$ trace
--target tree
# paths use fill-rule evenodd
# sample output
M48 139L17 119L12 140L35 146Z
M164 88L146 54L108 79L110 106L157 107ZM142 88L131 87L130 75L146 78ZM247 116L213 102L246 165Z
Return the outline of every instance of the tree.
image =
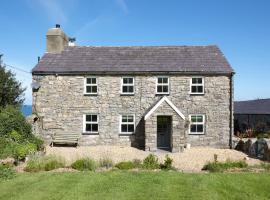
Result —
M23 88L21 83L20 82L16 80L15 76L16 75L9 70L6 70L4 66L3 66L0 61L0 107L5 107L8 105L21 106L24 101L24 92L26 89L27 88Z

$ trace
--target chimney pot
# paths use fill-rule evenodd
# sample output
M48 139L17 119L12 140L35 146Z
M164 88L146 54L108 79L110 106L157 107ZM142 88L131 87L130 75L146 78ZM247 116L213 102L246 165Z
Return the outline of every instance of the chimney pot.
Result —
M56 26L56 28L60 28L60 24L56 24L55 28Z

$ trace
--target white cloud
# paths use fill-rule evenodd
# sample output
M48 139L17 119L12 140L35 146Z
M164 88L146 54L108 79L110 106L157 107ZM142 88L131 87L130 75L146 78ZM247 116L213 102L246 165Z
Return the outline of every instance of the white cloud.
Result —
M125 14L128 14L129 12L127 5L125 0L116 0L117 5L118 5Z

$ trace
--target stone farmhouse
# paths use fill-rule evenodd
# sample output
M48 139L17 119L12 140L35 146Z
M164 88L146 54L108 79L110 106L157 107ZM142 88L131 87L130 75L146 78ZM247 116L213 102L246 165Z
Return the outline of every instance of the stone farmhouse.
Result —
M49 29L46 36L47 48L46 52L32 71L33 83L33 110L38 117L38 122L40 129L40 134L48 141L55 143L78 143L78 145L127 145L150 151L161 149L176 152L182 151L184 147L195 146L209 146L221 148L230 148L233 131L233 70L221 51L216 45L204 46L75 46L57 24L56 28Z

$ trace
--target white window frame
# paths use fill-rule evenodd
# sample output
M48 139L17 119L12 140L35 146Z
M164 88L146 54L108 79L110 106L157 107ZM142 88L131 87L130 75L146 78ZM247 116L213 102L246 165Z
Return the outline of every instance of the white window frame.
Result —
M87 95L97 95L98 93L98 78L94 76L88 76L90 77L85 77L84 82L84 94ZM95 93L91 92L93 93L87 93L87 88L86 90L87 86L96 86L97 88L97 92ZM96 79L96 83L95 84L91 83L92 84L87 83L87 79L90 78L95 78Z
M190 114L189 117L189 123L190 121L189 126L189 134L192 135L204 135L205 133L205 115L203 114ZM203 132L191 132L191 125L203 125ZM191 119L192 116L202 116L203 118L203 122L192 122Z
M136 121L135 116L135 114L123 114L119 116L120 121L119 125L119 129L120 135L129 135L134 133L135 131L135 119ZM123 124L128 124L126 125L131 124L134 126L134 131L132 132L122 132L122 127L121 129L122 125ZM134 118L133 122L122 122L122 117L125 116L133 116L133 120Z
M156 94L170 94L170 78L167 76L157 76L156 79ZM168 86L168 92L158 92L158 86ZM158 78L167 78L168 79L168 83L164 83L166 84L162 83L158 83Z
M83 117L83 133L88 134L98 134L99 132L99 115L94 113L90 113L88 114L84 114ZM98 126L98 131L86 131L86 124L97 124ZM86 116L89 115L96 115L97 117L97 122L87 122L86 120Z
M201 94L204 94L204 77L198 76L194 77L193 76L190 80L190 94L199 94L197 95ZM192 92L192 86L202 86L203 87L202 92ZM192 79L194 78L201 78L202 79L202 83L192 83Z
M121 94L124 95L134 95L135 91L135 78L130 76L124 76L126 77L121 77ZM123 92L123 86L133 86L133 92ZM132 84L128 83L124 83L124 78L132 78L133 79L133 83Z

